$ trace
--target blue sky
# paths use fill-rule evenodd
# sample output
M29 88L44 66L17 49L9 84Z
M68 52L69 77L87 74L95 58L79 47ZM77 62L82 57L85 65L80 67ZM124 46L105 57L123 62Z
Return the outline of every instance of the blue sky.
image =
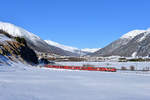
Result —
M136 29L146 29L150 27L150 0L0 0L0 21L9 22L24 28L29 31L34 33L39 36L43 39L49 39L59 43L76 47L81 48L101 48L105 46L111 42L117 39L124 34L129 31Z

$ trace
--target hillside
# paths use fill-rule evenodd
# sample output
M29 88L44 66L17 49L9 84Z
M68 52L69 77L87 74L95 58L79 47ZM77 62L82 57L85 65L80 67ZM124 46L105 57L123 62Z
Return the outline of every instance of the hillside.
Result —
M50 40L45 40L45 42L46 42L50 45L63 49L63 50L71 52L77 54L78 56L81 55L85 55L90 54L94 52L95 52L101 48L91 48L93 49L87 48L81 49L74 47L68 46L61 44L58 43Z
M132 56L137 57L135 56L140 56L144 57L145 56L149 56L150 52L150 31L148 30L134 30L132 31L127 33L117 40L111 43L105 47L96 52L91 55L94 56L113 56L115 55L120 56L130 57Z
M50 45L46 43L46 42L36 35L32 33L27 31L24 29L9 23L0 22L0 30L2 30L6 32L10 35L16 37L21 37L25 38L26 42L27 40L27 45L34 50L38 52L50 53L64 56L77 56L76 53L74 53L67 51L64 50L55 46Z
M35 52L31 48L27 46L26 41L25 42L24 38L16 37L14 37L8 34L8 33L1 30L0 31L0 53L1 57L4 56L8 57L9 59L13 61L14 59L18 59L18 61L30 63L28 64L38 64L38 59Z

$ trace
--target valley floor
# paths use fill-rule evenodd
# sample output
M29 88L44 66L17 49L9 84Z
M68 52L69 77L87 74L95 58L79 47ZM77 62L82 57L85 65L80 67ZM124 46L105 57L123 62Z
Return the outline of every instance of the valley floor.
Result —
M121 72L100 72L80 71L58 70L54 69L38 68L25 68L27 67L20 69L19 70L14 68L14 70L1 70L0 68L0 100L149 100L150 96L149 91L150 93L150 75L148 74L127 73Z

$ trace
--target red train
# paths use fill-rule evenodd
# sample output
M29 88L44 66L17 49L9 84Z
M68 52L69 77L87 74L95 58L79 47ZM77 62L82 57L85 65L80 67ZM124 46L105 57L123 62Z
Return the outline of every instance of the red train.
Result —
M118 70L115 68L107 67L109 68L105 67L88 67L74 66L66 66L52 65L45 65L45 67L49 68L53 68L64 69L77 70L82 70L95 71L104 71L111 72L115 72Z

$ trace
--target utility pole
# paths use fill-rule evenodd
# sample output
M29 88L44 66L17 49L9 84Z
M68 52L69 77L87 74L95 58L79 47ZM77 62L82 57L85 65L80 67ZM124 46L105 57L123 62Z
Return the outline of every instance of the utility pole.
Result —
M80 48L79 55L79 59L81 59L81 50Z

